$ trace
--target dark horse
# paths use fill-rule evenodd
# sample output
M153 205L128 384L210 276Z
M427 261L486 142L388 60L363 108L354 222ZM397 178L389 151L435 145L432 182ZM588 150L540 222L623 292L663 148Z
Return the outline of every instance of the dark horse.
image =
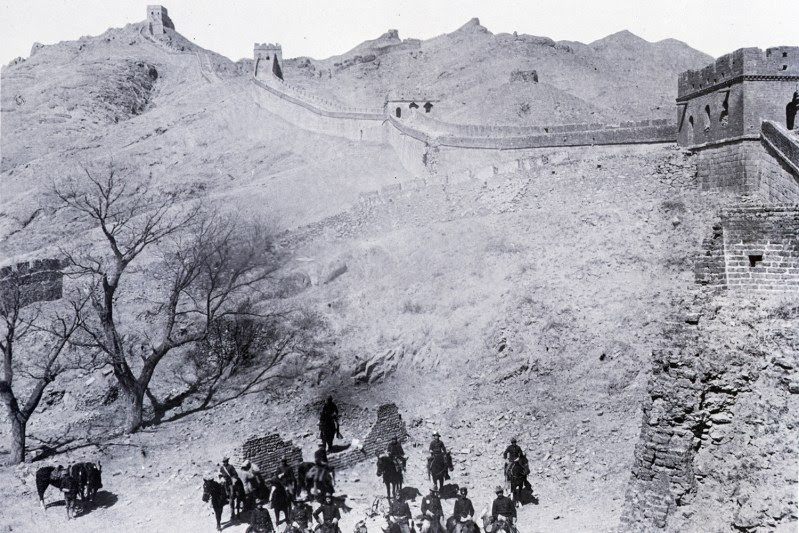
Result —
M57 468L52 466L48 466L37 469L35 477L38 496L42 509L46 509L44 501L44 494L47 488L52 485L63 492L68 518L74 513L74 509L77 497L77 484L73 477L69 473L69 469Z
M203 483L203 490L202 501L207 503L210 500L213 509L215 514L216 523L217 527L217 531L221 531L221 518L224 505L226 505L228 499L226 491L222 484L213 480L205 479Z
M451 457L448 451L447 454L435 454L429 459L428 466L428 475L438 490L443 490L445 479L449 479L448 473L451 467Z
M384 455L377 458L377 477L382 476L387 492L387 498L398 497L399 493L403 486L403 476L402 471L397 469L397 463L390 457Z
M527 479L525 466L519 461L514 461L508 466L507 476L510 486L511 495L514 502L518 504L519 500L519 496L527 483Z
M460 522L457 517L451 516L447 521L446 529L448 533L480 533L480 528L474 521L470 519L464 522Z
M92 501L100 488L102 488L102 478L101 476L102 470L100 462L96 464L89 462L80 462L69 467L69 471L77 485L77 491L83 502Z
M292 502L292 498L284 485L279 480L275 479L270 482L272 488L269 500L275 514L275 525L279 525L281 523L280 518L280 514L283 513L285 522L288 523L291 512Z
M338 430L338 426L336 420L331 417L324 417L320 419L319 426L321 440L325 443L327 451L331 451L334 439Z
M331 469L316 465L315 463L303 462L298 465L298 483L297 496L299 496L302 490L307 491L310 500L312 495L320 497L325 494L334 492L334 475Z

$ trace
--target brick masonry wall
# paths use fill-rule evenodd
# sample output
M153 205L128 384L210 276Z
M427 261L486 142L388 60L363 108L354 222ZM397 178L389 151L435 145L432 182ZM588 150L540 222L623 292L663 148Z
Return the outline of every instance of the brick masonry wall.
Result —
M303 462L302 450L290 441L283 441L278 434L267 434L267 435L249 437L234 454L234 462L240 465L244 460L248 459L257 465L266 478L271 478L275 476L282 459L286 459L290 465L296 465Z
M722 223L724 230L724 250L728 287L734 289L764 291L799 292L799 205L789 206L752 206L730 209L722 212Z
M342 452L329 455L329 464L336 470L346 469L364 461L373 459L377 454L385 451L392 438L396 437L403 443L408 437L406 425L395 404L384 404L378 408L377 419L359 449L350 448ZM304 461L301 449L289 441L282 440L278 433L249 437L234 453L233 462L239 465L247 458L256 464L267 477L273 477L284 457L292 465L296 465Z
M741 140L728 143L711 146L696 150L698 184L701 190L708 191L730 192L743 195L749 194L757 190L758 168L760 144L758 140Z
M712 236L703 242L703 251L695 264L695 278L697 283L740 291L781 292L799 293L799 206L795 205L753 205L722 210L720 223L714 226Z
M52 301L62 298L63 292L63 265L61 261L56 259L45 259L22 263L0 268L0 296L9 294L13 290L12 285L16 285L20 287L21 306L25 306L40 301Z

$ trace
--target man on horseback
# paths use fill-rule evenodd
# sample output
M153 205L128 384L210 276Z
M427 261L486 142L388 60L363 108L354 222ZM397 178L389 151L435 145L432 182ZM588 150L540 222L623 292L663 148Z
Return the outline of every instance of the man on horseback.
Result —
M298 499L292 508L289 522L293 528L298 529L304 533L309 530L309 525L313 517L313 510L310 505L308 505L306 501L302 499Z
M329 493L325 495L324 503L312 514L319 524L317 529L329 533L341 533L338 523L341 518L340 512L337 506L333 503L332 494ZM320 520L320 514L322 515Z
M495 488L496 497L492 504L492 508L491 515L494 522L500 524L504 523L512 527L514 524L517 516L515 503L511 499L504 496L504 490L500 485Z
M436 532L441 531L444 526L443 521L443 511L437 488L433 485L430 489L429 495L423 498L421 504L421 511L424 516L428 517L433 525L434 529L431 531Z
M471 501L467 496L469 490L465 487L461 487L459 491L459 496L454 505L454 516L459 519L464 518L471 519L474 515L475 511Z
M314 461L317 466L321 466L326 468L328 465L328 458L325 443L322 439L318 443L318 449L314 453Z
M334 402L332 396L329 395L321 411L319 425L321 438L325 443L328 450L332 449L332 444L335 437L341 438L340 432L338 407Z
M241 478L244 489L243 511L246 512L253 510L255 506L256 497L260 489L259 480L252 469L252 464L250 460L245 460L241 468Z
M390 522L398 525L401 532L404 533L410 533L413 526L412 516L408 503L397 497L390 500L389 519Z
M394 436L388 446L387 451L388 455L397 466L399 472L401 472L405 470L407 459L401 444L396 436Z
M505 460L505 477L506 481L510 481L510 474L511 468L515 462L518 462L522 467L524 471L524 487L531 490L533 489L527 478L529 474L529 463L526 456L520 446L518 446L516 438L512 438L511 443L502 454Z
M218 472L230 505L231 507L231 519L235 516L237 511L235 501L236 501L235 492L235 485L239 480L238 474L235 468L229 464L229 457L224 456Z

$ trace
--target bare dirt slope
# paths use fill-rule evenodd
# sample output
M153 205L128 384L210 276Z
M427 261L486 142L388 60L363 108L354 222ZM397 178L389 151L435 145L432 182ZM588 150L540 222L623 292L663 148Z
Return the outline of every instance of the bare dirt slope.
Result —
M285 75L287 80L353 104L382 103L386 94L398 93L439 98L436 114L453 122L474 124L555 124L596 122L615 123L622 121L673 117L677 75L684 70L701 67L712 61L711 57L675 40L650 43L625 30L587 45L579 42L556 42L546 37L491 32L473 19L456 31L423 41L408 39L401 41L395 33L387 33L380 38L360 45L348 53L321 61L304 58L286 63ZM506 90L513 71L537 71L540 83L521 83L511 91Z

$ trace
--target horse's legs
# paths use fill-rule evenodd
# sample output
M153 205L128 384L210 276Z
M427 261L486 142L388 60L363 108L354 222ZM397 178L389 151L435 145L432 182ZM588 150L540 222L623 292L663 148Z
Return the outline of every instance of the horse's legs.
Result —
M390 481L384 480L384 483L386 487L387 493L387 498L390 500L392 496L392 490L391 492L392 487L392 483Z
M216 521L217 527L217 531L221 531L221 520L223 508L223 506L219 506L219 507L214 506L214 510Z

